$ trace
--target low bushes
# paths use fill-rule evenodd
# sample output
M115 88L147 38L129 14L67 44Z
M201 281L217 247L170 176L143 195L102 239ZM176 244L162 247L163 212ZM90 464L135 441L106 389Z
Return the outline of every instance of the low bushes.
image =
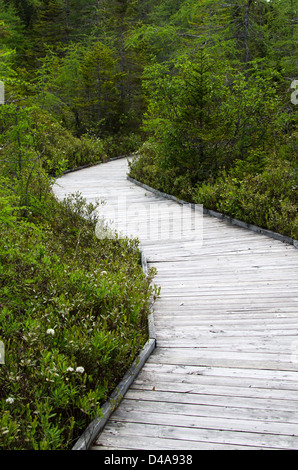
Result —
M91 138L88 136L76 137L60 125L60 123L45 112L41 112L38 108L34 108L31 114L31 124L34 135L34 145L37 152L40 156L42 167L46 172L55 176L65 169L70 169L89 164L101 162L106 157L99 139Z
M274 160L261 172L256 174L249 174L245 175L240 179L232 175L225 174L213 183L209 184L208 183L198 186L197 192L194 199L197 203L202 204L206 207L244 221L296 239L298 239L298 180L297 171L294 165L289 162Z
M0 107L0 127L3 131L0 135L0 165L1 173L13 177L22 173L27 170L26 178L38 173L40 169L47 174L55 177L60 175L63 171L86 165L90 165L109 160L111 158L131 154L141 145L141 135L137 133L132 133L97 136L92 134L87 134L77 137L65 128L47 112L35 106L23 108L22 109L12 104Z
M121 155L127 155L133 152L140 146L141 140L140 135L132 133L107 136L100 138L95 135L83 135L79 138L73 135L58 122L45 112L41 113L39 109L34 109L32 116L32 120L34 127L34 139L36 151L40 155L42 166L46 172L55 176L62 171L109 160L111 158Z
M172 194L181 199L189 201L192 201L193 186L190 172L186 172L182 175L176 167L166 167L158 155L158 147L153 142L147 141L141 147L129 163L129 176L160 191L167 193Z

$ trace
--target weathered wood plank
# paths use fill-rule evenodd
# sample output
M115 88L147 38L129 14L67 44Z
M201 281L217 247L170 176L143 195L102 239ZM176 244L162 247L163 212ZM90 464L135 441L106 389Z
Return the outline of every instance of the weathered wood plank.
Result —
M190 352L188 348L180 348L175 350L164 348L158 348L153 354L153 360L158 363L179 364L205 366L230 367L240 367L250 369L288 370L297 370L297 363L292 362L292 354L277 354L268 352L264 353L253 352L223 351L209 348L205 349L193 348Z
M162 391L138 389L132 387L127 393L126 398L131 400L146 401L150 401L154 410L155 402L180 404L200 406L206 405L216 407L226 407L228 412L230 407L242 409L253 409L258 410L260 409L265 411L274 412L277 420L280 412L289 412L294 413L297 418L297 403L288 401L285 399L275 399L251 397L232 397L222 396L219 394L208 394L182 393Z
M237 397L258 398L284 400L284 390L279 390L259 388L252 388L248 385L242 387L238 386L236 387L230 384L228 385L218 385L218 381L215 383L210 381L205 384L199 381L197 383L189 382L183 380L179 383L167 380L163 377L155 376L155 377L142 374L142 377L136 379L130 389L139 390L152 390L162 392L189 393L211 395L219 395L229 397ZM287 390L287 399L297 401L298 399L298 394L296 390Z
M143 372L152 371L155 373L159 371L165 374L169 373L175 380L178 380L174 377L179 377L179 380L183 380L183 377L187 378L190 376L206 377L217 378L219 384L225 377L234 381L239 379L242 383L243 380L248 380L252 388L258 379L262 383L267 382L274 389L275 387L279 388L284 384L289 384L291 388L290 389L298 383L298 371L253 370L249 370L242 368L227 368L203 367L184 365L158 364L151 361L147 361L143 368Z
M138 439L146 436L161 439L163 443L167 442L169 448L176 449L182 449L177 441L180 439L183 447L183 440L192 442L191 449L202 449L202 443L223 444L227 444L236 448L239 446L251 446L264 449L268 448L283 449L298 449L298 440L296 436L290 436L284 435L280 436L269 434L230 431L184 427L178 425L174 426L161 425L142 423L127 423L114 421L110 421L107 425L106 430L106 435L113 435L117 441L118 436L129 436L134 440L138 435Z
M282 410L263 409L259 408L256 409L252 407L250 408L227 406L202 404L180 403L161 401L137 400L132 400L128 398L124 398L121 405L121 410L129 413L133 411L138 412L170 414L179 421L180 415L192 417L209 417L225 419L246 420L258 422L259 421L268 423L272 422L276 424L280 423L291 423L296 425L297 421L297 412Z
M282 436L292 436L297 438L297 427L296 423L266 422L259 420L237 419L231 417L225 418L207 416L179 415L179 420L175 414L169 413L165 413L161 410L157 413L153 411L144 412L144 410L139 411L133 410L126 411L121 406L113 415L110 422L121 423L119 422L130 423L141 423L150 424L158 426L163 425L177 427L190 428L209 429L223 431L235 431L268 434Z
M141 450L172 450L177 451L177 449L190 450L194 450L194 443L191 441L180 439L162 439L149 436L138 436L137 440L129 434L127 435L117 435L117 439L113 434L109 435L107 432L98 445L96 442L91 450L103 451L108 450ZM200 450L232 450L236 448L232 445L226 444L221 444L210 442L201 442L196 446ZM261 447L245 446L237 446L237 450L261 450Z
M250 373L248 377L248 370L231 369L213 368L204 369L182 366L180 370L171 366L166 368L164 364L162 367L152 364L146 364L143 369L141 377L139 380L155 382L171 382L182 384L187 384L209 386L238 388L245 389L247 394L253 395L256 389L257 393L264 393L264 398L267 392L280 393L280 397L283 398L283 390L298 391L298 377L297 373L293 373L293 380L284 374L279 378L274 370L274 376L266 375L263 370L261 375L254 377Z

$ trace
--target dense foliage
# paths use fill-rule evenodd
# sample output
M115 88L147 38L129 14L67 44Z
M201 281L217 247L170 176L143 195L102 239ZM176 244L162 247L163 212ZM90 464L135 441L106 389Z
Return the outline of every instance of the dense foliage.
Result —
M0 337L6 345L6 364L0 366L0 447L8 449L49 449L69 447L100 406L146 338L146 319L150 288L141 271L137 242L130 240L97 240L94 234L94 207L90 207L77 195L61 204L53 198L51 190L52 178L71 168L103 161L115 156L136 153L129 170L131 176L158 189L226 214L298 239L297 114L297 6L293 0L235 0L231 3L202 0L0 0L0 79L5 85L5 104L0 105L0 312Z

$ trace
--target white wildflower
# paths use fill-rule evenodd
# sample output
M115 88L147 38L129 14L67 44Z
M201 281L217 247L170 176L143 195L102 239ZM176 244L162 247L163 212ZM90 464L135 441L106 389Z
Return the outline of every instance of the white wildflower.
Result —
M13 402L14 404L14 398L10 397L6 399L6 403L12 404Z
M54 335L55 333L54 329L49 329L45 332L50 335Z
M71 367L68 367L67 370L67 372L72 372L75 370Z
M81 373L81 374L84 373L84 368L82 367L77 367L76 370L76 372Z

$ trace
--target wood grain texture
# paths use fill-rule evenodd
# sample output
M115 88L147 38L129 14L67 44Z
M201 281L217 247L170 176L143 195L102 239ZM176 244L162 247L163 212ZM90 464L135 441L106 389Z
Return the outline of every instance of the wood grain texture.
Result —
M59 179L54 187L57 198L78 191L89 201L97 199L107 201L100 211L107 219L112 219L124 234L139 238L149 268L153 266L157 268L156 284L161 286L161 296L154 306L154 323L157 347L151 355L119 405L91 446L91 450L152 449L194 450L199 449L298 449L298 252L295 247L208 215L199 215L195 223L198 232L195 237L191 224L181 233L181 204L154 194L126 179L127 161L123 159L65 175ZM165 230L162 238L156 236L160 228ZM173 224L169 223L171 218L177 221Z

